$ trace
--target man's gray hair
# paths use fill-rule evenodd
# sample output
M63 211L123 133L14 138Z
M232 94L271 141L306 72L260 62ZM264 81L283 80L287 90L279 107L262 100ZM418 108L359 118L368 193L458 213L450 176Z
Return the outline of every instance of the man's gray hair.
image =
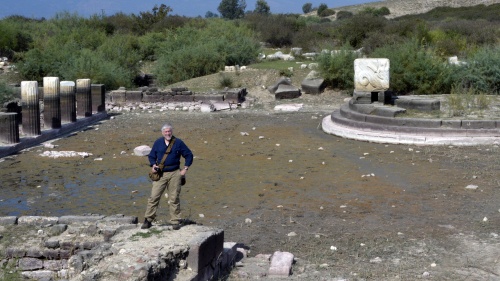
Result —
M171 124L167 123L166 123L162 126L161 131L163 131L168 128L172 130L173 132L173 126Z

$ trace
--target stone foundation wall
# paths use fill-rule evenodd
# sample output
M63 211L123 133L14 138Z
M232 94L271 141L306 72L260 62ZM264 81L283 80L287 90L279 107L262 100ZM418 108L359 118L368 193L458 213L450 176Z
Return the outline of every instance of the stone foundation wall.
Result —
M224 230L196 225L187 225L178 230L173 230L171 226L156 225L150 229L142 230L137 224L137 217L120 215L108 216L91 214L79 216L45 217L40 216L0 217L0 280L21 277L42 280L216 280L233 268L237 252L236 243L224 243Z

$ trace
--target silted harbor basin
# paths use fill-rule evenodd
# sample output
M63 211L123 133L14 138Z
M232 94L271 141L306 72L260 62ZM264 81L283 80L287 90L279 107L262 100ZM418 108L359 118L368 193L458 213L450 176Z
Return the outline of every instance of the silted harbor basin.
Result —
M397 236L398 231L416 237L432 236L438 238L449 235L449 231L435 226L449 224L463 232L488 233L500 222L498 185L499 149L497 145L475 147L388 145L349 140L325 134L318 126L326 113L312 112L281 113L249 110L207 114L190 112L157 112L137 111L115 114L110 118L69 136L50 142L53 146L37 146L13 156L2 158L0 164L1 191L0 200L0 216L36 215L55 216L95 213L106 215L121 214L142 218L151 186L147 174L149 169L146 157L133 156L133 148L142 145L151 145L160 134L160 126L167 121L174 125L174 134L189 145L195 156L194 163L187 175L188 182L181 192L181 205L184 216L203 224L224 229L226 241L237 241L249 246L253 253L289 250L301 258L315 259L313 252L323 248L329 249L332 244L352 243L341 237L364 237ZM45 151L72 151L89 153L88 157L53 158L41 156ZM169 214L163 197L157 218L164 221ZM480 226L477 221L486 216L491 224ZM464 187L472 184L479 187L475 193ZM287 235L292 232L297 233L297 239ZM322 257L332 258L328 250Z

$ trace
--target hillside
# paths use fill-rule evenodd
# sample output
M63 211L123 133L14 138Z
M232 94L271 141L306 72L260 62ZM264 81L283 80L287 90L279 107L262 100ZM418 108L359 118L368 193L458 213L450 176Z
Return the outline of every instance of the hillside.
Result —
M479 5L481 4L488 5L500 3L500 0L385 0L387 1L382 1L356 5L337 7L333 8L336 12L341 11L348 11L354 13L358 12L366 7L371 7L376 8L387 7L391 13L387 18L394 18L410 14L418 14L427 12L437 7L462 7Z

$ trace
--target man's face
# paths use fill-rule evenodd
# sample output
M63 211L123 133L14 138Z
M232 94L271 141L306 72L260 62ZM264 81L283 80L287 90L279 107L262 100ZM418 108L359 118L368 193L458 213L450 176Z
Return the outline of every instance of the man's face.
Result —
M162 134L167 141L170 141L172 137L172 130L171 128L167 128L163 130L162 129Z

